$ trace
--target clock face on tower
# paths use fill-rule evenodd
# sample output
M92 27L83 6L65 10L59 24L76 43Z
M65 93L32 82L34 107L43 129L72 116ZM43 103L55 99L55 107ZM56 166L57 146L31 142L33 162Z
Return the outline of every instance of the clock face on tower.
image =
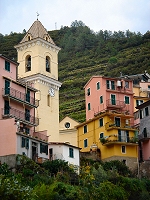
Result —
M48 92L52 98L53 97L55 96L55 90L52 88L50 88Z

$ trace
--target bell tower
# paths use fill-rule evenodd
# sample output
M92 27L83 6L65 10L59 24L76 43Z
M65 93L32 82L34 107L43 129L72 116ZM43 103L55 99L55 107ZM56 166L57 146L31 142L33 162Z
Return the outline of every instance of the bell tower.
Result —
M61 83L58 80L58 53L60 48L56 46L52 39L40 21L37 19L32 25L24 37L19 44L14 47L17 49L19 66L18 67L18 78L25 80L28 84L32 84L38 91L35 98L39 100L39 106L36 111L35 115L39 118L39 125L36 129L36 131L40 131L47 130L48 135L51 142L55 141L55 142L59 141L59 88L61 87Z

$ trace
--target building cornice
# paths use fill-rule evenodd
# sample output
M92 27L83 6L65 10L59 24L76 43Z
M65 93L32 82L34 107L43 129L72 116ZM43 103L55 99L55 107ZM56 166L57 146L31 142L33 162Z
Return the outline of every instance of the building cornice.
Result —
M54 79L46 76L42 74L38 74L40 73L29 76L23 78L24 80L30 83L40 83L51 87L51 86L58 90L59 90L60 86L61 88L62 83L57 80Z
M57 46L50 43L43 39L39 38L35 38L35 39L22 43L18 43L20 44L14 46L17 50L18 51L26 50L27 49L32 47L36 45L41 46L45 47L44 46L48 49L50 49L50 50L58 53L61 48L57 47Z

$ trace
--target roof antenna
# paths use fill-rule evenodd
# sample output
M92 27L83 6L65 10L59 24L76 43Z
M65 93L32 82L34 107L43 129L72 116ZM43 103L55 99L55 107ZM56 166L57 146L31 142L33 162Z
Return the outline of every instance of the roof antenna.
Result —
M37 19L38 21L38 16L41 15L37 12L36 11L37 15Z

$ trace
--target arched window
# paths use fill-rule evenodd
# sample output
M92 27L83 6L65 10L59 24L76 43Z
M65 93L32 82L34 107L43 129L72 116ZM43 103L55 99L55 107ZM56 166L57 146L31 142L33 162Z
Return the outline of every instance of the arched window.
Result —
M31 56L29 54L28 56L26 56L25 63L25 67L26 71L25 69L26 72L31 71Z
M46 71L49 72L50 72L50 59L47 55L46 57Z
M28 41L32 40L31 39L30 35L29 37L28 35Z

